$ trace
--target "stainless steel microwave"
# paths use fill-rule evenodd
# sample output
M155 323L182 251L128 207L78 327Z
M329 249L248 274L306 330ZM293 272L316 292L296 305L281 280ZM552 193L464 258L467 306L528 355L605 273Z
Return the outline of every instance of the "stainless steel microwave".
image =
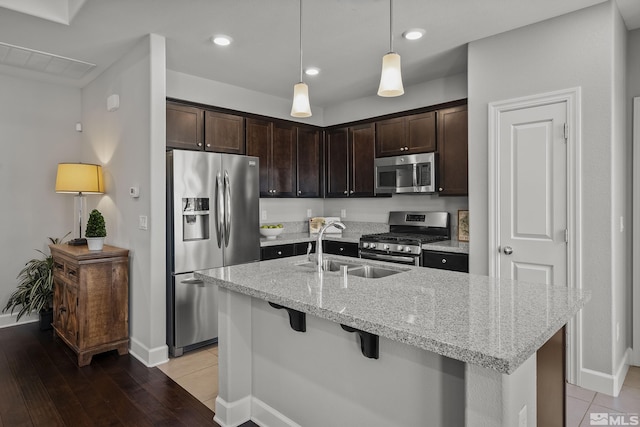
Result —
M425 153L379 158L375 158L375 190L376 194L390 193L434 193L436 190L435 175L436 159L435 153Z

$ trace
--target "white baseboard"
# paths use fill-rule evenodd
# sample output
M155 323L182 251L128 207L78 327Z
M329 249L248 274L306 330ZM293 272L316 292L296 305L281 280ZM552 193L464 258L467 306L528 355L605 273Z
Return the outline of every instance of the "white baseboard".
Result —
M250 420L251 418L251 396L247 396L231 403L227 402L219 396L216 399L216 400L214 421L222 427L236 427Z
M31 323L39 321L39 315L23 315L20 321L16 321L17 315L17 310L12 314L4 314L0 315L0 328L10 327L17 326L22 324Z
M582 368L581 373L581 383L579 386L590 390L606 394L610 396L617 397L619 394L630 365L631 355L631 349L628 348L618 367L613 375L603 373L598 371Z
M263 427L302 427L278 411L268 405L259 399L252 397L251 414L251 420Z
M168 346L165 345L150 349L134 338L130 338L130 346L129 353L135 358L148 367L153 367L165 363L169 360L168 355Z

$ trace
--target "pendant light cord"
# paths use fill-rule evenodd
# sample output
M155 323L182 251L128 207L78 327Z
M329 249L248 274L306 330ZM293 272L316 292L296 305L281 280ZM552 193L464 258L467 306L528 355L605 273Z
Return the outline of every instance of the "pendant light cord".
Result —
M393 8L392 6L393 0L391 0L389 1L390 7L390 14L389 12L390 20L390 26L389 24L390 30L390 52L393 52Z
M299 54L300 60L300 82L303 82L302 77L303 77L302 56L302 0L300 0L299 3L300 7L299 8L299 12L300 16L299 21L299 48L300 56Z

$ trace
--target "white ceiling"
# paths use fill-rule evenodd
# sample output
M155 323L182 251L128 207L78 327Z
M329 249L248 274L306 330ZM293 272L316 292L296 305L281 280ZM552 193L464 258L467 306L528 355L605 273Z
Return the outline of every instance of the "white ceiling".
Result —
M0 64L0 72L19 75L83 87L129 50L149 32L166 36L167 68L285 98L291 97L294 84L299 81L299 2L293 0L55 0L62 11L43 10L44 5L50 9L52 0L31 0L34 9L24 13L25 0L0 0L0 42L94 64L95 68L78 80ZM603 2L598 0L395 0L393 4L394 50L401 55L404 87L466 70L466 46L469 42ZM303 0L303 65L321 68L321 75L303 78L308 83L312 106L323 107L377 93L382 56L389 50L389 0ZM629 29L640 28L640 0L617 0ZM409 42L399 36L404 30L416 27L426 29L426 35L419 41ZM216 33L226 33L235 40L231 46L224 48L213 45L209 38ZM47 16L69 16L69 26L63 20Z

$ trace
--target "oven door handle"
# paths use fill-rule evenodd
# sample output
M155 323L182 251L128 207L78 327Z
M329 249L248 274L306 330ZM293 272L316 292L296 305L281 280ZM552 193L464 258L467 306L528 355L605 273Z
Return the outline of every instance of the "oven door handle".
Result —
M361 258L370 259L376 259L394 262L410 263L416 266L420 266L420 257L418 256L413 257L409 256L391 255L375 253L367 252L361 252Z

